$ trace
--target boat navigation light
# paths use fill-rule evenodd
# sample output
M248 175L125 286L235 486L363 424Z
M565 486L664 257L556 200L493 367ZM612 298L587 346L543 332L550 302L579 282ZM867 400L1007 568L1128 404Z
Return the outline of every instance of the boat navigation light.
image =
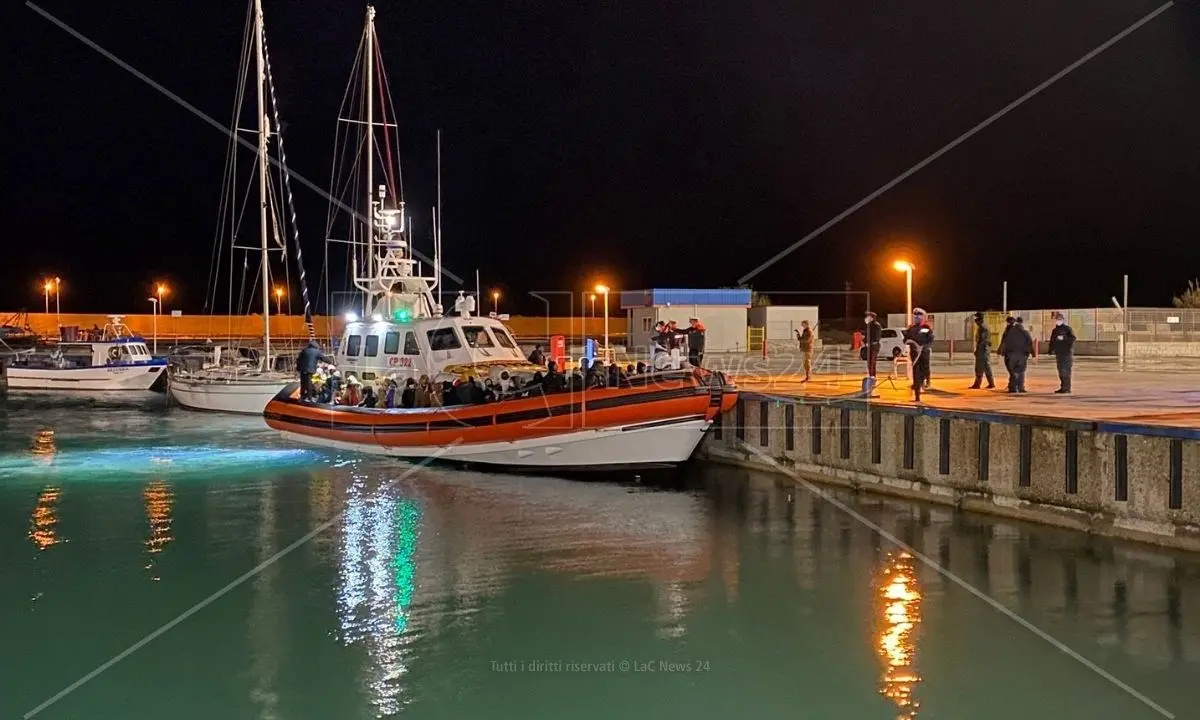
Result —
M377 313L376 313L372 315L372 320L377 323L382 322L383 318L381 314Z
M358 317L356 313L352 312L347 312L344 317L347 322L353 323L358 321Z

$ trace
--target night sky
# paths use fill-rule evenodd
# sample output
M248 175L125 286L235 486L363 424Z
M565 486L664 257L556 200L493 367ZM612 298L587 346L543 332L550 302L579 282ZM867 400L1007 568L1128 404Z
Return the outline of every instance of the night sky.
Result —
M406 201L421 227L428 228L435 187L435 130L442 127L445 264L465 278L482 269L484 290L500 287L509 310L537 311L537 303L509 301L531 290L581 289L600 278L616 288L729 286L776 253L1163 3L1153 0L1017 3L1010 0L812 1L393 2L377 2L379 32L399 116ZM1001 281L1008 279L1010 306L1083 307L1106 305L1130 273L1132 305L1164 305L1200 268L1200 3L1189 0L1173 8L751 282L758 291L870 289L878 312L903 309L903 278L889 267L898 251L916 262L916 302L933 310L999 306ZM63 277L63 311L145 311L152 280L164 279L175 289L168 307L202 310L227 138L23 5L8 4L4 17L5 261L0 264L0 309L41 309L40 276ZM241 0L182 2L43 0L42 7L220 121L230 116L246 4ZM291 167L323 185L329 181L335 121L362 29L364 5L330 0L263 0ZM297 187L300 228L312 275L319 275L327 207L321 196ZM822 312L840 315L844 303L834 298Z

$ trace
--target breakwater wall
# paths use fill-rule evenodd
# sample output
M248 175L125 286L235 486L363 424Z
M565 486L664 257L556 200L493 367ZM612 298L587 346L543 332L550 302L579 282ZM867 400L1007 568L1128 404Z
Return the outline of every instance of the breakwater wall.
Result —
M950 411L929 407L886 405L855 399L814 400L743 393L734 411L722 416L699 450L702 458L797 476L818 483L899 496L1165 546L1200 551L1200 430L1105 422L1075 421L1009 414Z

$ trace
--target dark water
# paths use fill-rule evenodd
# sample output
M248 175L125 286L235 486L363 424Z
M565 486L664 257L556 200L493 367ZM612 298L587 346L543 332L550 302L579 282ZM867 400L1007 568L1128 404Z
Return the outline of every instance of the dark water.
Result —
M10 398L0 416L0 715L19 718L172 621L183 618L35 715L42 718L364 718L402 714L417 718L1153 718L1157 712L820 499L738 470L693 467L648 486L628 475L603 483L408 468L394 462L287 447L259 422L118 401L83 404ZM893 501L847 499L862 513L1179 717L1200 717L1200 559Z

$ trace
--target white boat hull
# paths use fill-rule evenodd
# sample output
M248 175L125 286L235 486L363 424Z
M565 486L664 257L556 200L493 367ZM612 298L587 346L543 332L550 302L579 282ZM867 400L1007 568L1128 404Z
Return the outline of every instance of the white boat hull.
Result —
M9 389L28 389L77 391L148 390L166 371L166 365L122 365L84 368L40 368L10 367L6 369L5 375Z
M266 379L261 380L246 378L229 379L187 378L171 377L169 384L169 393L179 404L189 409L228 413L261 415L269 401L291 382L295 382L294 378Z
M629 426L577 431L511 442L464 444L449 446L387 447L371 443L353 443L327 439L285 431L281 434L286 438L304 443L345 450L384 455L416 461L432 457L438 460L507 468L562 469L584 470L631 466L672 465L688 461L712 422L697 417Z

